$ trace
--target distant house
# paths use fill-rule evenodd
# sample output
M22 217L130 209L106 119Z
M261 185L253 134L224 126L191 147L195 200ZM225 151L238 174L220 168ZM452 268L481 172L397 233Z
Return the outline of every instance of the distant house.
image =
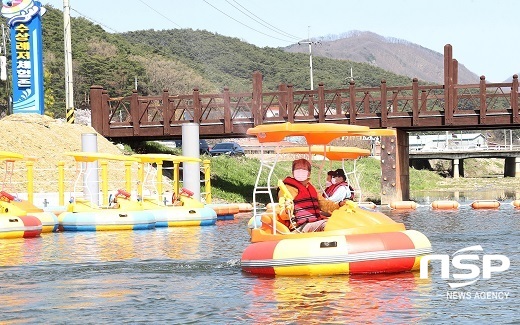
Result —
M445 133L434 135L413 135L409 136L409 150L414 151L421 150L425 151L446 150L466 150L475 149L481 147L487 147L487 140L484 134L480 133L471 133L461 134L447 132Z

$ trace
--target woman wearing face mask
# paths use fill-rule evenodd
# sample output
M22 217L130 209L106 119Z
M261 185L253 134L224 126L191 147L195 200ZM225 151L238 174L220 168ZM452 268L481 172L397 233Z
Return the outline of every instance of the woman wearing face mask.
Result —
M325 193L329 200L336 202L339 202L348 199L352 200L354 196L350 186L346 181L346 175L342 169L337 169L334 173L332 180L332 185L325 189Z
M320 194L316 190L313 185L309 182L310 179L311 165L306 159L298 159L293 162L292 167L293 177L287 177L283 181L293 198L294 208L294 219L296 225L290 224L289 226L291 230L296 230L300 232L304 232L323 231L327 220L319 211L330 213L344 204L344 201L336 203L326 199Z

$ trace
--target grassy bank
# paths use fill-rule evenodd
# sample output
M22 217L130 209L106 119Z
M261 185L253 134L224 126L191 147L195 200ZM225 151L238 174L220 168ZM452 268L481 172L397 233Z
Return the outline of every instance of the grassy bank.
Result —
M210 158L211 162L212 177L211 175L213 197L223 200L233 202L250 202L252 199L252 192L260 164L259 160L255 158L235 157L220 156ZM359 178L360 186L363 192L364 200L373 201L380 201L381 171L379 160L372 158L362 158L357 163L357 168L359 172ZM435 189L437 184L443 181L443 178L434 172L422 170L410 169L410 185L412 190L428 190ZM337 162L332 162L312 161L313 169L311 175L311 182L317 186L324 183L324 176L328 170L341 168L341 163ZM275 186L277 181L291 174L291 161L281 161L276 165L271 182L271 186ZM352 163L348 163L345 168L347 171L352 169Z
M211 160L211 172L212 194L215 201L238 202L251 202L254 184L259 170L260 162L257 158L219 156L215 157L205 156L201 158ZM410 168L410 188L411 192L437 190L445 191L466 190L514 189L520 188L520 178L510 178L492 177L480 178L472 177L455 179L442 177L436 172L425 170L418 170ZM380 160L372 158L362 158L357 163L358 174L364 200L380 202L381 174ZM341 168L341 162L332 162L312 161L311 182L317 186L324 183L324 176L327 170ZM132 149L139 152L157 152L181 154L180 149L170 149L154 142L148 142ZM276 167L271 181L271 186L275 186L277 181L291 174L291 161L280 161ZM470 164L465 165L466 173L472 176L485 168L479 163L474 165ZM345 170L352 170L352 163L347 163ZM260 200L266 202L267 195Z

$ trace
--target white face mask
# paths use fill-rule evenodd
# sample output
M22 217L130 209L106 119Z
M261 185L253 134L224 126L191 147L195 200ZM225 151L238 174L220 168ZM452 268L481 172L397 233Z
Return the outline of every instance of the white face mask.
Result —
M293 175L296 180L302 182L308 179L309 177L310 172L308 170L304 169L296 169L295 171L294 169Z
M332 185L332 182L330 181L326 181L325 184L326 187L328 187Z
M332 178L331 182L332 184L336 184L337 183L336 178Z

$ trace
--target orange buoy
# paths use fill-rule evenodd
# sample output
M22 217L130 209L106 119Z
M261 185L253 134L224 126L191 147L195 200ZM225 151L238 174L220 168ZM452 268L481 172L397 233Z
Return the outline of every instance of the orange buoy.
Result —
M499 208L500 204L501 203L496 200L477 200L472 203L471 206L474 209L495 209Z
M520 208L520 200L517 199L517 200L512 201L511 204L516 208Z
M433 201L431 204L432 209L445 210L457 209L459 208L459 204L457 201L445 200L441 200L437 201Z
M390 208L395 209L411 209L413 210L417 208L417 203L413 201L398 201L390 203Z
M239 212L249 212L253 210L253 208L252 204L248 203L238 203Z
M211 208L216 212L217 216L233 215L239 212L239 208L237 204L208 204L210 205L206 205Z

